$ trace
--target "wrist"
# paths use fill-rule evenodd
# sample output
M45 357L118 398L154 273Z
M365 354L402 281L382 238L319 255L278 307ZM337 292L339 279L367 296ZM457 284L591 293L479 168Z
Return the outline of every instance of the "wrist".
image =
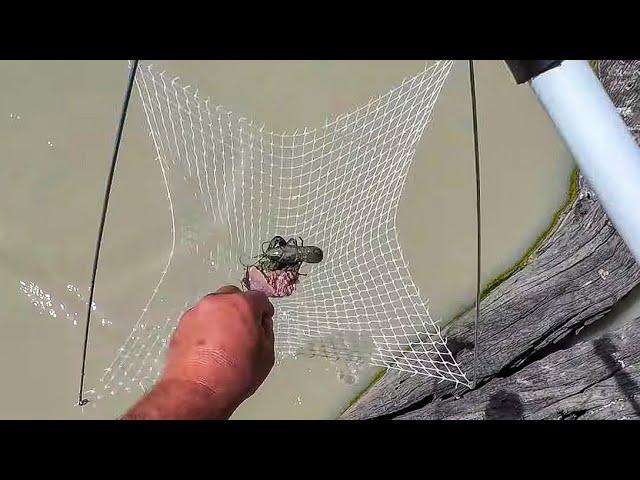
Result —
M165 378L161 377L150 392L144 397L122 418L127 419L227 419L238 405L228 405L216 391L193 381L176 378Z

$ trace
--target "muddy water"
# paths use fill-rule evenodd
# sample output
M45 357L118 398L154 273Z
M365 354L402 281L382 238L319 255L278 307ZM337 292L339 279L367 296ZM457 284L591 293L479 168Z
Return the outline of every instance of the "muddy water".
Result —
M0 418L113 418L134 401L138 391L80 409L74 406L77 394L83 330L84 298L88 283L113 134L126 78L127 62L0 62L0 136L3 146L3 174L0 178L0 270L2 317L0 325L0 375L5 385L0 403ZM405 257L422 294L430 299L432 315L445 321L473 300L475 248L475 200L471 124L466 63L457 61L444 88L422 141L404 192L398 222ZM515 86L502 63L485 61L477 64L482 159L484 276L487 281L515 262L545 227L565 196L572 162L545 115L527 88ZM134 96L113 189L98 278L87 374L89 387L98 379L135 322L165 264L170 242L168 202L138 99ZM231 110L267 123L276 132L322 124L326 116L345 111L388 89L423 67L423 62L155 62ZM234 414L235 418L335 418L376 372L373 368L357 372L323 359L282 359L262 388Z

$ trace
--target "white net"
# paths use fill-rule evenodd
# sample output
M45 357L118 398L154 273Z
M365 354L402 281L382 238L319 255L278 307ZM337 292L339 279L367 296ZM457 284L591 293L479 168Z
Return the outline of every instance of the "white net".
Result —
M238 284L245 271L239 259L248 259L260 252L261 244L276 236L302 238L306 244L320 246L325 253L322 263L303 267L303 276L293 296L273 300L276 349L282 355L315 355L413 372L468 385L468 380L457 365L409 273L398 238L395 215L414 153L453 62L438 61L352 112L327 120L322 128L277 134L209 102L192 89L142 63L135 80L166 187L172 225L171 250L162 274L135 326L101 380L112 393L131 383L146 388L158 376L163 349L183 309L222 280Z

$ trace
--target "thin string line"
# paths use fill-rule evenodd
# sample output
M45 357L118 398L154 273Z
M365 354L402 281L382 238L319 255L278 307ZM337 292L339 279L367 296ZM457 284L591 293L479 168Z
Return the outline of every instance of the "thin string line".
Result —
M83 398L83 394L87 353L88 341L95 284L100 253L110 194L118 155L129 103L133 87L138 64L139 60L134 60L130 69L128 82L115 139L115 143L104 197L96 247L95 251L88 304L84 337L80 382L78 400L78 404L81 406L88 404L88 399Z
M475 166L476 200L476 226L477 234L476 239L477 243L476 282L475 316L474 325L474 349L473 372L473 389L477 384L478 349L479 351L478 339L480 315L481 277L481 195L480 172L479 137L478 133L477 116L476 84L475 79L474 64L473 60L469 60L469 70L470 88L472 108Z

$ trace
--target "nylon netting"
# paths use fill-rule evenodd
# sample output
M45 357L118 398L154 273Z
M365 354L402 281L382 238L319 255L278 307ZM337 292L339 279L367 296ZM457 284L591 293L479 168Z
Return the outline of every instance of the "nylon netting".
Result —
M147 388L159 374L163 350L183 310L201 295L210 292L215 279L238 284L244 270L238 258L247 259L260 252L260 245L274 236L303 237L305 244L321 246L326 258L319 264L303 267L301 280L292 296L274 300L276 351L282 355L315 355L412 372L468 385L468 380L455 361L411 276L404 260L396 226L396 215L403 189L420 137L430 120L434 105L453 62L437 61L387 92L350 112L327 120L323 127L279 134L211 103L196 90L142 63L136 78L136 88L142 103L166 190L171 220L171 249L164 270L136 324L102 377L103 387L114 393L132 384Z

